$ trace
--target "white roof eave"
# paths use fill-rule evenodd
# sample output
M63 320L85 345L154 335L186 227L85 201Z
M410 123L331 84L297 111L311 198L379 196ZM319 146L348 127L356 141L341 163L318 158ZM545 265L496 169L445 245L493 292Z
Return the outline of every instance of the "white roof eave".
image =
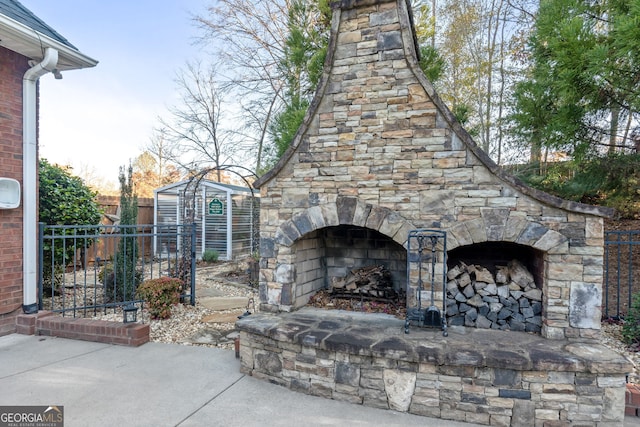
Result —
M232 194L239 194L252 193L251 189L247 187L246 188L236 189L228 185L220 183L205 179L201 181L199 185L207 187L214 188L221 191ZM167 191L167 190L176 189L176 193L180 193L183 189L177 187L182 187L187 184L190 180L184 180L179 182L175 183L168 184L164 186L154 189L154 194L155 194Z
M33 60L39 61L43 58L45 48L49 47L58 51L58 64L56 68L61 71L93 67L97 65L98 61L62 43L4 15L0 14L0 45Z

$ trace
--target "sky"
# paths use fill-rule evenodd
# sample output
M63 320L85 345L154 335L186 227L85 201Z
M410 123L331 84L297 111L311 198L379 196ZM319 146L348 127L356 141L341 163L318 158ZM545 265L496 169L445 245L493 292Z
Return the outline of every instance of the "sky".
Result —
M191 15L204 13L207 1L199 0L20 0L24 5L86 55L99 61L97 67L63 72L63 80L56 80L50 73L40 79L40 122L39 133L40 157L59 164L72 166L75 175L99 177L116 185L120 166L126 166L142 152L152 135L153 128L158 125L158 116L167 116L167 108L177 104L178 98L174 81L176 74L188 61L197 59L203 48L194 44L199 32L192 22Z

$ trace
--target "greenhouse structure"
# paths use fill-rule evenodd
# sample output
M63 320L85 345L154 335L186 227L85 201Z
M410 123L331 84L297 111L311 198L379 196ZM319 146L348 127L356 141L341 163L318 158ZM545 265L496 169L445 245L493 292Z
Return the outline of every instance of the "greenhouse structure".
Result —
M161 226L181 225L193 221L196 225L196 257L201 260L206 251L216 252L219 260L231 260L240 256L250 255L258 250L259 228L259 192L249 188L202 179L198 182L188 180L170 184L154 190L154 225ZM181 250L181 241L169 241L155 237L154 242L154 250L157 255L170 255ZM193 213L187 209L185 214L185 205L193 207Z

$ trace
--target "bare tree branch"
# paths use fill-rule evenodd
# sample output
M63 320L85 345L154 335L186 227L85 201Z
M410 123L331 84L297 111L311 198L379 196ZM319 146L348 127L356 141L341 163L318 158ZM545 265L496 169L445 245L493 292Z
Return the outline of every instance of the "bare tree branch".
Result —
M287 20L291 0L220 0L207 9L206 14L195 16L194 21L202 33L201 44L215 47L214 55L217 61L224 66L224 73L219 73L224 80L220 87L236 99L241 100L241 117L237 117L242 125L236 132L236 136L243 135L243 140L253 147L250 151L255 159L255 171L259 171L263 166L263 159L269 137L269 124L276 113L282 109L285 103L284 90L287 81L281 66L285 54L285 45L288 33Z
M217 69L213 66L205 68L199 63L190 63L176 76L176 83L181 96L179 105L169 108L170 118L158 118L166 142L165 155L187 171L200 170L207 168L222 171L224 167L231 164L240 163L242 153L246 152L246 146L235 138L233 130L223 126L223 120L230 116L223 101L227 92L217 81L218 76ZM218 179L222 178L218 172Z

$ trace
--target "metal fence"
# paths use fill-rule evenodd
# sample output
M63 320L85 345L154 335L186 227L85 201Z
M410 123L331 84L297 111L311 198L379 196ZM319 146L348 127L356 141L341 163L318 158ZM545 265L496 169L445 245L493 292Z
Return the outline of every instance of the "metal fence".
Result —
M622 319L629 312L634 294L640 292L640 230L626 231L605 231L604 283L603 296L603 318Z
M144 302L136 296L135 290L142 281L164 277L176 277L183 281L181 301L195 305L195 224L186 225L70 226L47 225L40 223L39 227L39 273L38 282L40 310L49 310L76 317L85 317L118 312L125 306L142 307Z

